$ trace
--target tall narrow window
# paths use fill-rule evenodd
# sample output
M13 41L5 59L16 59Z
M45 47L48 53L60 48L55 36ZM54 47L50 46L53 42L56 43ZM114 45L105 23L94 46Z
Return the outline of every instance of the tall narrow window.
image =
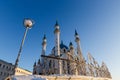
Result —
M8 69L8 66L5 68Z
M0 72L0 75L2 75L2 72Z
M3 64L0 64L0 68L2 65Z
M55 67L55 61L53 59L53 67Z
M5 68L5 65L3 65L3 68Z
M68 63L67 62L68 74L70 74L70 64Z
M65 66L65 61L63 59L63 70Z
M51 68L51 59L49 62L49 68Z
M66 52L65 48L64 51L63 49L64 53Z

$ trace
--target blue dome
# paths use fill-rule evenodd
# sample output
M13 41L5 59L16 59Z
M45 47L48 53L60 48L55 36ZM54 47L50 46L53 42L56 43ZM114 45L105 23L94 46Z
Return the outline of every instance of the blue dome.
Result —
M60 49L66 48L64 49L68 49L68 47L62 43L64 42L62 41L61 40ZM54 50L56 48L54 47L51 49Z
M61 40L60 48L63 49L63 48L68 49L68 47L62 43L64 42L62 41Z

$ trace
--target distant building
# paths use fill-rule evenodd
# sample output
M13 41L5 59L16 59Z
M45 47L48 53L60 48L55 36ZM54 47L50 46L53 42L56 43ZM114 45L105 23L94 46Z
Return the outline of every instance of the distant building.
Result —
M15 75L31 75L33 73L25 69L17 67L15 73Z
M5 62L7 61L0 60L0 80L3 80L7 77L13 74L14 69L14 65L11 63ZM27 75L32 74L30 71L17 67L16 72L15 70L15 75Z
M55 39L53 41L55 42L55 46L54 44L53 47L49 55L46 55L46 51L47 41L46 37L44 34L42 45L41 57L39 58L37 63L35 62L33 66L33 74L38 75L43 75L60 74L77 75L91 76L98 77L106 77L111 78L110 72L109 71L107 67L103 61L102 66L98 66L100 65L95 60L90 54L89 52L88 55L88 61L86 60L85 59L82 53L81 48L80 42L80 38L76 30L75 31L75 35L74 33L75 39L75 41L77 46L75 48L72 43L71 41L69 44L69 46L66 46L63 42L63 41L60 40L60 27L57 21L56 22L56 23L54 27L55 28L54 31ZM71 36L70 34L68 37ZM61 43L59 42L61 41Z

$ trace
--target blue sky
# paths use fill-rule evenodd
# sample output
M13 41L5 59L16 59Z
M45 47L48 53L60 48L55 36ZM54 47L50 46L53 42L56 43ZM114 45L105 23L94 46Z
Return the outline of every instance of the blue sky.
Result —
M119 73L120 75L120 62L119 64L120 58L120 6L120 1L118 0L65 0L0 0L0 59L2 59L9 62L14 64L19 48L25 29L23 26L23 19L25 18L29 18L34 19L35 23L32 29L29 30L23 47L22 54L20 59L19 66L28 69L32 71L33 63L39 59L41 52L41 46L43 35L46 34L47 38L47 54L49 54L54 45L54 25L57 19L58 21L60 26L61 34L61 40L63 40L64 44L68 45L71 40L76 48L76 45L74 41L74 30L77 29L77 31L80 37L82 50L83 54L86 58L87 53L90 52L95 58L98 62L100 62L105 61L112 75L113 79L114 80L120 80Z

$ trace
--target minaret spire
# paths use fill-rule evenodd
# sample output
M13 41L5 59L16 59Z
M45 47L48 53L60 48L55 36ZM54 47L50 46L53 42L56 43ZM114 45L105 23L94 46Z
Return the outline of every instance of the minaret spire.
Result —
M86 66L85 60L82 53L80 43L80 39L78 34L76 30L75 31L75 41L77 45L77 54L79 57L79 62L83 63L79 66L82 68L78 69L78 71L79 69L78 74L82 75L86 75L86 70L85 66Z
M42 49L45 51L46 51L47 41L45 33L44 35L42 45ZM45 55L45 52L44 52L41 54Z
M74 48L72 42L70 42L69 45L70 52L73 56L74 54Z
M59 26L57 19L56 22L55 27L58 26Z
M75 31L75 43L76 41L79 45L80 43L80 39L78 34L76 30Z
M75 28L75 35L79 35L78 34L76 30Z
M58 21L56 21L54 33L55 35L55 55L58 56L60 55L60 31Z
M60 31L58 22L56 21L54 33L55 35L55 56L61 57L60 56ZM54 66L58 67L58 74L62 74L62 70L61 61L60 59L58 62L59 63Z
M72 42L70 42L69 45L70 50L73 50L74 48Z
M36 62L35 60L33 67L33 74L36 74Z
M44 34L42 45L42 51L41 55L45 55L47 43L46 35ZM43 65L44 63L44 57L41 57L41 61Z

